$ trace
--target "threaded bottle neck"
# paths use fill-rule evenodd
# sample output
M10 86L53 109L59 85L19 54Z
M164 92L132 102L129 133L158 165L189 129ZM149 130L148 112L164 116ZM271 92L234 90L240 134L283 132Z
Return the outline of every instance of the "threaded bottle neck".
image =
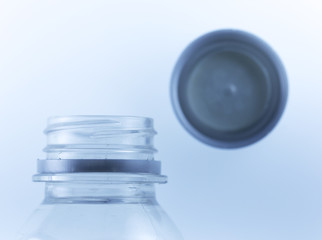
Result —
M48 126L45 131L47 138L47 145L44 150L47 154L47 160L60 159L130 159L153 160L156 150L153 145L153 138L156 133L153 127L153 120L149 118L137 117L107 116L72 116L68 117L53 117L48 119Z
M100 182L109 182L112 175L113 181L123 181L124 174L138 174L145 175L137 182L166 182L166 177L160 175L161 171L161 162L153 160L156 150L153 145L153 138L156 133L153 127L153 120L149 118L122 116L64 116L62 117L53 117L49 118L47 127L44 132L47 136L47 145L44 150L47 154L47 158L43 160L38 160L38 174L34 176L34 181L63 181L66 177L72 181L77 181L78 177L91 181L98 178ZM103 175L107 173L111 174L107 177ZM97 175L93 179L93 173Z

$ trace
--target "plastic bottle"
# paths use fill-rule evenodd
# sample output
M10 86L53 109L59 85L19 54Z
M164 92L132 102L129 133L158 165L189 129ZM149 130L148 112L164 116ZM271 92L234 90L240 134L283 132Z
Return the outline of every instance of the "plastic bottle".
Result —
M154 160L153 137L155 133L152 119L137 117L103 116L73 116L69 117L53 117L48 120L48 126L45 132L47 136L47 146L44 150L47 154L47 159L38 161L38 174L34 175L33 181L46 183L45 198L22 229L19 235L18 240L181 240L182 238L175 226L157 202L155 195L155 183L166 183L167 177L160 174L161 162Z

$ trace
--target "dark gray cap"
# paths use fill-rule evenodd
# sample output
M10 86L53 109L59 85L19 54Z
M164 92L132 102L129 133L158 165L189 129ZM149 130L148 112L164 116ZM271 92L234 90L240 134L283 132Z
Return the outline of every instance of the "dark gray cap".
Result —
M254 143L268 134L278 122L285 108L288 89L286 72L280 59L270 46L257 37L249 33L237 30L221 30L209 33L192 42L184 51L180 57L174 69L171 84L171 91L172 105L179 120L188 132L201 141L212 146L224 148L238 148Z

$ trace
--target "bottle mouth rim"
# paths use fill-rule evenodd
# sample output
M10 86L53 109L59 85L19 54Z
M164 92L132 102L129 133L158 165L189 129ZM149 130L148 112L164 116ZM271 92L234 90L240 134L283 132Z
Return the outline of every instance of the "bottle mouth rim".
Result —
M144 126L144 128L153 128L153 119L148 117L137 116L125 115L56 115L48 118L47 123L47 127L44 131L45 134L52 131L59 130L67 128L84 126L102 125L107 124L116 127L121 125L127 128Z

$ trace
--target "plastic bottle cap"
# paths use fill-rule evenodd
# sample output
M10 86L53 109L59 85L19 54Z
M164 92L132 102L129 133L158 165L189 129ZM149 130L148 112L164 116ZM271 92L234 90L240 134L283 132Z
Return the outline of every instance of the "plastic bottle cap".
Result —
M175 67L172 78L171 87L172 103L176 114L181 123L194 137L207 144L218 147L227 148L235 148L252 144L265 136L274 128L281 116L285 107L287 96L287 79L284 67L276 53L263 41L254 35L239 30L221 30L206 34L193 42L184 50Z

